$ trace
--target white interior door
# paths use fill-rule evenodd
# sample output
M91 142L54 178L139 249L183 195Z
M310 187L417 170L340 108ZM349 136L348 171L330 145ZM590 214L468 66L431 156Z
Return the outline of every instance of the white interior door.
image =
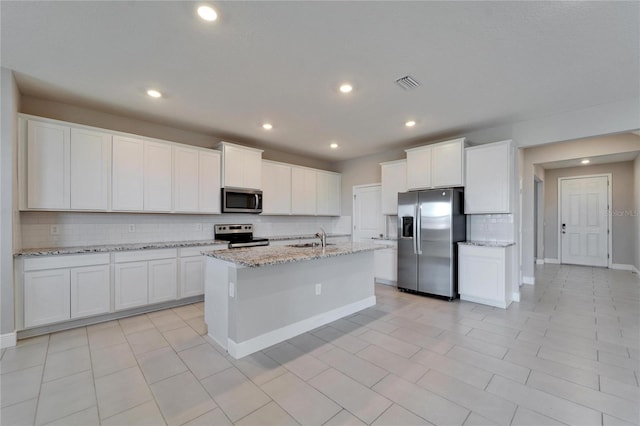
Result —
M366 185L364 186L354 186L353 191L354 198L353 201L353 242L360 241L369 240L373 237L379 237L383 232L383 216L381 212L381 185Z
M560 178L560 204L561 208L560 217L561 258L561 263L591 266L608 266L608 176L595 176L594 177Z

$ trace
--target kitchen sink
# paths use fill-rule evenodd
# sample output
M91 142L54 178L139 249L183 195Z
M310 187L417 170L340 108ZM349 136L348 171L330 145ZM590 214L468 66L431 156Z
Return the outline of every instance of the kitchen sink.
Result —
M288 247L297 248L319 248L321 247L320 243L314 243L316 242L312 243L303 243L288 245ZM329 246L336 245L333 243L328 243L325 245Z

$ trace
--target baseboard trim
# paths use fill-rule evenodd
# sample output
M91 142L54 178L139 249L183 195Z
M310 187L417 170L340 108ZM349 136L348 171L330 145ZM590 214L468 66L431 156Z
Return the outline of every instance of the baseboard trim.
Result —
M376 305L376 296L371 296L361 300L306 319L286 326L263 334L242 342L238 343L228 338L227 349L228 353L233 357L238 359L316 328L324 325L372 306Z
M464 295L460 294L460 299L466 301L495 307L505 309L512 303L508 300L501 300L489 299L478 297L468 295Z
M612 263L611 265L611 269L620 270L635 271L633 270L637 271L634 265L628 264L618 264Z
M4 349L5 348L12 347L16 346L17 340L17 333L15 332L11 332L13 333L8 333L0 335L0 348Z
M397 281L389 280L381 278L375 278L375 283L376 283L389 286L397 286Z
M541 265L545 264L545 259L536 259L536 263L537 265Z
M515 302L520 302L520 292L513 292L512 295L512 301Z
M548 258L544 258L544 262L550 264L560 264L560 260L558 259Z
M522 277L522 282L523 284L534 285L535 283L535 277L525 276Z

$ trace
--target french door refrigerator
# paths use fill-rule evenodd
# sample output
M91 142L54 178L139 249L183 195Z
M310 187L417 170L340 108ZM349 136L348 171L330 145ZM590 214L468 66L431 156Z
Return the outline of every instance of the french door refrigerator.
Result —
M406 192L398 194L398 264L397 286L402 290L444 297L452 300L458 296L457 279L457 242L466 240L466 219L463 213L463 190L458 188Z

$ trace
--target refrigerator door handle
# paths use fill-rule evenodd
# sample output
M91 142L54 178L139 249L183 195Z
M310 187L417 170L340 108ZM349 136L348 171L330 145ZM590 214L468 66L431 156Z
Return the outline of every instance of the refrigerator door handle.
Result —
M415 243L416 245L416 250L418 255L422 255L421 244L421 217L422 209L420 204L419 204L416 209L416 232L414 232Z
M417 219L418 207L414 205L414 210L413 231L413 248L414 254L418 254L418 248L417 243L418 239L417 228Z

